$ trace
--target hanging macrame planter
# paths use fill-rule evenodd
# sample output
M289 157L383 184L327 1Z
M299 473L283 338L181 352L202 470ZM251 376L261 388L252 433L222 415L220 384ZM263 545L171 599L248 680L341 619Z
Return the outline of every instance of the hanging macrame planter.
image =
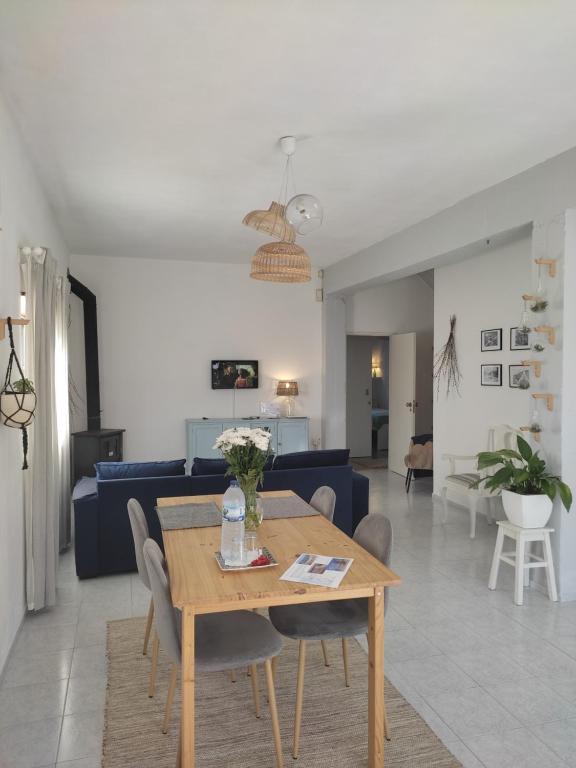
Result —
M0 394L0 417L3 424L9 427L20 429L22 433L23 447L23 470L28 469L27 457L28 447L28 439L27 428L33 421L37 400L32 383L25 377L15 350L14 344L11 318L7 317L7 321L11 350L4 384ZM20 376L18 380L12 381L13 368L14 364Z

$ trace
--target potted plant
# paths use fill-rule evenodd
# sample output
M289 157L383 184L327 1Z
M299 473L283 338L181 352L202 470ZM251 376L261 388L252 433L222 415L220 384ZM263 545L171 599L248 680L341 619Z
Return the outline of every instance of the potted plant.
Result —
M524 528L539 528L545 526L552 512L552 503L557 494L568 512L572 503L572 491L558 476L547 473L546 463L538 454L533 452L529 444L521 437L517 435L517 451L510 449L503 449L492 452L482 452L478 454L478 470L485 470L492 467L501 466L495 473L482 478L477 484L482 483L492 491L502 490L502 500L505 513L511 523Z
M36 405L36 396L33 384L29 379L23 378L6 385L0 396L0 411L3 423L7 426L19 428L29 425L32 421L34 417L34 412Z

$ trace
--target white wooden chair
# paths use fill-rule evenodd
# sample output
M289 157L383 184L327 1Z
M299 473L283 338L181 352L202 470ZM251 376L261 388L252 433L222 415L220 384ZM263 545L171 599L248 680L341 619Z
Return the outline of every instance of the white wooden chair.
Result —
M457 462L472 462L475 469L477 461L477 455L462 455L450 453L446 453L441 457L450 463L450 473L445 477L441 492L444 510L444 524L448 518L448 491L452 492L457 496L466 498L470 514L470 538L474 538L476 531L476 518L480 501L484 501L485 511L489 525L493 522L493 517L491 505L494 498L499 494L486 489L484 485L473 487L478 480L486 474L475 471L457 473ZM508 425L497 425L489 428L487 445L486 450L493 451L507 448L515 450L517 448L516 439L517 435L523 435L520 431Z

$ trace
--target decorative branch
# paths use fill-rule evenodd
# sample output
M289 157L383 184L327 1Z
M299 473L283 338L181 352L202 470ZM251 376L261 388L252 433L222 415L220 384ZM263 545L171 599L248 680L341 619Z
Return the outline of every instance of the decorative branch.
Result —
M441 381L446 379L446 395L449 396L451 392L455 392L459 395L459 388L461 380L461 375L458 364L455 337L456 315L450 316L450 331L447 342L437 355L434 362L434 378L436 382L437 399L439 396Z

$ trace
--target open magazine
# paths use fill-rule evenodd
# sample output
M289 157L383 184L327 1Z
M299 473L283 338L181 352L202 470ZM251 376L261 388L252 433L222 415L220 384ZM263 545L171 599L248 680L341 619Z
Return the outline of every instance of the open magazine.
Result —
M314 585L335 588L339 586L353 562L353 558L342 558L303 553L297 559L285 572L279 579L284 580Z

